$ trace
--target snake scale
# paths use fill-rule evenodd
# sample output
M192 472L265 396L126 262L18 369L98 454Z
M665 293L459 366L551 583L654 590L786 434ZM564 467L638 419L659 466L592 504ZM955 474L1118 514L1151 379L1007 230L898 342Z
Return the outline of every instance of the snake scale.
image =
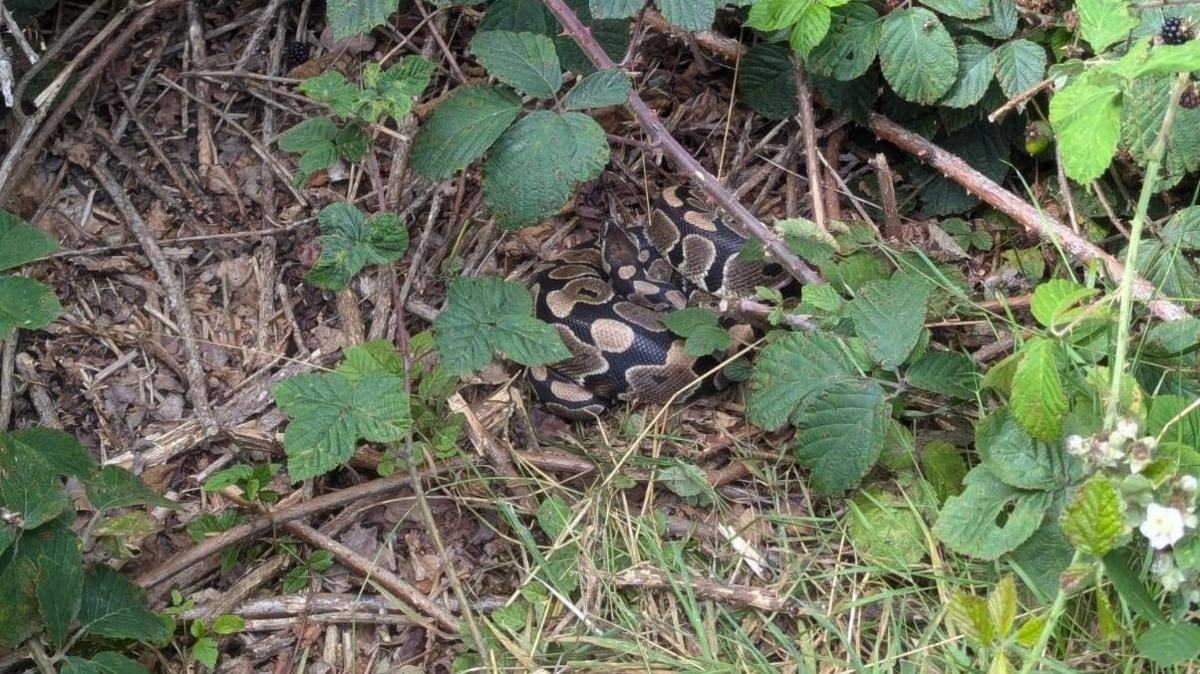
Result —
M757 285L776 285L788 277L782 266L742 252L747 239L735 231L705 202L685 187L675 186L662 191L644 225L624 227L610 220L605 224L597 246L593 241L565 251L557 260L538 266L531 284L537 317L555 327L573 356L557 363L530 368L530 379L537 396L553 414L571 419L589 419L619 402L662 404L719 362L712 356L696 358L684 354L684 340L670 332L659 317L708 298L739 298L753 295ZM708 378L694 392L706 393L720 387L721 383Z

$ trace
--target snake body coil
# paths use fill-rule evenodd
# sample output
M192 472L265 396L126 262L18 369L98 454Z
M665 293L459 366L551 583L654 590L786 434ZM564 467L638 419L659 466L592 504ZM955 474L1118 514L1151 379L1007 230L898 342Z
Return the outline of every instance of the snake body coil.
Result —
M705 294L722 298L737 298L752 295L756 286L775 284L786 276L782 268L757 256L741 254L746 239L729 227L707 204L681 186L666 189L658 198L645 226L624 229L610 221L605 227L599 243L567 250L557 261L540 266L531 284L538 318L555 326L573 356L548 366L531 368L530 376L535 392L551 412L567 418L586 419L603 412L617 401L662 404L717 363L713 357L695 358L684 354L683 341L667 329L660 319L662 313L683 308ZM711 390L718 385L706 380L697 391Z

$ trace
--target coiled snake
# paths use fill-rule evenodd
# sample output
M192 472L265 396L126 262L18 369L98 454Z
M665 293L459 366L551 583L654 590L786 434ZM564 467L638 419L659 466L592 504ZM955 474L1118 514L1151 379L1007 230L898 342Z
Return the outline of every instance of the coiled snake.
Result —
M558 260L539 266L531 285L537 317L555 326L573 356L548 366L530 368L530 379L537 396L554 414L571 419L586 419L605 411L617 401L662 404L717 363L714 357L693 358L684 353L683 340L669 331L660 319L661 313L683 308L702 297L739 298L752 295L758 285L775 285L787 277L783 267L742 251L747 239L729 227L707 204L682 186L663 190L644 226L624 228L609 220L598 243L569 249ZM707 380L696 391L707 392L721 384Z

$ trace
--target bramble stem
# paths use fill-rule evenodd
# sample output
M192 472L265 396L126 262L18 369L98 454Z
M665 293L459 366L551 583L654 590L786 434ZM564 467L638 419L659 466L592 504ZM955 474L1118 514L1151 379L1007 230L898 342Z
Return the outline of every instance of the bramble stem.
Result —
M798 280L807 283L824 283L823 279L786 246L784 241L755 216L711 173L707 170L674 138L655 113L638 95L636 90L630 90L628 105L643 128L692 182L728 213L753 237L759 240L772 257ZM563 0L543 0L544 5L552 12L563 26L566 34L572 38L590 60L600 69L614 69L616 65L591 34L591 29L584 25Z
M1037 640L1025 657L1019 674L1030 674L1041 661L1051 635L1064 612L1068 591L1066 587L1060 582L1056 596L1049 610L1046 622L1043 626ZM1078 564L1082 556L1080 551L1076 550L1069 565L1068 570Z
M1110 368L1112 377L1105 421L1105 428L1112 429L1121 413L1120 402L1121 387L1131 333L1133 293L1136 265L1142 232L1162 159L1165 153L1167 137L1174 120L1180 98L1189 81L1190 75L1186 73L1179 73L1172 88L1166 112L1154 144L1150 150L1144 180L1133 219L1130 225L1129 243L1125 258L1125 266L1119 289L1119 306L1118 333L1114 356Z

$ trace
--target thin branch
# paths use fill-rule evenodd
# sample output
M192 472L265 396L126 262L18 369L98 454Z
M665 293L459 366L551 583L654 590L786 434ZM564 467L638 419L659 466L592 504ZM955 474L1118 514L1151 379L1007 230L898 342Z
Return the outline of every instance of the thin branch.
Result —
M812 96L801 60L796 59L793 66L796 89L796 98L798 109L797 118L803 135L809 191L811 195L813 219L822 230L828 227L824 201L821 192L821 164L818 158L817 135L813 112ZM795 214L788 213L789 217Z
M772 256L798 280L808 283L823 283L822 277L788 249L784 241L742 205L724 185L698 162L671 134L658 117L639 96L636 91L631 91L628 104L637 119L647 132L692 182L728 213L752 236L762 242L765 249ZM602 69L615 68L615 64L594 38L589 28L583 25L573 11L561 0L543 0L544 4L558 19L568 34L596 66Z
M1125 275L1125 267L1120 261L1056 219L1041 211L972 168L960 158L878 113L870 113L870 126L877 136L894 144L950 178L970 192L1015 220L1027 230L1046 241L1061 245L1072 258L1080 263L1100 262L1112 280L1119 282ZM1149 282L1135 275L1132 284L1134 298L1146 303L1153 314L1165 321L1183 320L1189 313L1174 301L1160 298L1161 293Z

